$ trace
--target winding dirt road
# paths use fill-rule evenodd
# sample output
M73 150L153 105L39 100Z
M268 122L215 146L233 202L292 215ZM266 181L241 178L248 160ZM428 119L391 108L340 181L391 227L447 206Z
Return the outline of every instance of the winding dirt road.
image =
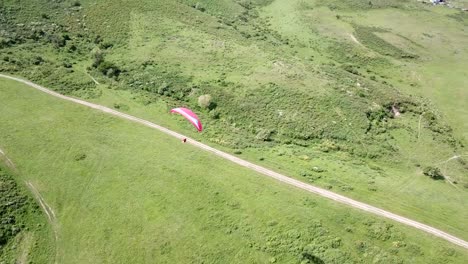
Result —
M178 133L143 119L119 112L110 108L63 95L47 89L39 85L33 83L29 81L14 77L0 74L0 77L17 81L59 98L66 100L108 113L118 117L133 121L158 130L179 139L187 138L188 143L235 163L253 170L282 182L319 195L349 206L363 210L370 213L390 219L418 229L444 239L454 244L468 249L468 242L435 228L395 214L373 206L360 202L330 191L307 184L295 179L286 176L244 160L184 136Z

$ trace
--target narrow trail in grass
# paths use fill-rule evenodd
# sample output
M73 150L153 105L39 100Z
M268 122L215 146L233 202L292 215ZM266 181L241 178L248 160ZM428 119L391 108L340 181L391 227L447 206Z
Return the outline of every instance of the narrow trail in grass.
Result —
M418 229L444 239L452 243L468 249L468 242L440 230L435 228L381 209L352 199L321 188L316 187L278 173L229 154L204 144L161 126L146 120L123 113L104 106L95 104L82 100L66 96L50 90L26 80L19 78L1 74L0 77L20 82L46 93L62 99L70 101L132 121L158 130L181 140L187 138L187 143L191 144L197 147L240 165L258 172L282 182L321 196L325 197L346 205L363 210L370 213L390 219Z
M14 164L6 155L2 149L0 149L0 159L4 159L7 166L14 170L16 170L16 168Z
M100 83L92 76L87 72L85 70L85 74L97 85L100 85Z
M52 209L45 201L39 192L31 182L27 181L25 182L27 186L31 191L35 198L39 203L44 212L46 213L48 220L52 227L54 233L56 249L55 263L57 263L58 253L58 224L57 219L55 213Z
M357 39L353 34L349 34L350 37L353 41L354 42L357 44L361 45L362 46L363 46Z
M40 206L47 216L48 220L51 225L53 229L55 240L56 248L56 252L57 252L58 230L58 226L57 219L55 213L49 205L45 201L41 195L31 182L25 181L26 185L31 191L34 197L39 203ZM31 238L32 234L27 234L26 236L27 243L23 245L22 254L18 259L18 263L27 263L27 257L31 246L30 244L32 240ZM0 148L0 160L3 159L8 167L15 171L17 171L16 167L12 161L7 157L4 151ZM57 253L56 253L55 262L57 264Z

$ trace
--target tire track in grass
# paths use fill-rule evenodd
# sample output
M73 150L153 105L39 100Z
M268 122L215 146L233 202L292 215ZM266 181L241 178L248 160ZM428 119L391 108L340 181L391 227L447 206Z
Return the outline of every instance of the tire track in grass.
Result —
M53 230L55 239L56 251L55 263L57 263L58 245L58 225L57 218L55 213L52 209L45 201L41 195L31 182L25 181L26 185L30 190L44 212L47 215L48 221L51 225ZM6 155L4 151L0 148L0 158L4 158L6 165L15 171L17 170L14 164ZM25 248L23 253L18 260L19 263L26 263L28 250L30 245Z
M183 135L151 122L128 114L117 111L107 107L92 103L79 99L63 95L26 80L19 78L6 75L0 73L0 77L17 81L56 97L92 108L122 118L147 126L179 139L187 138L187 143L191 144L199 148L212 153L218 156L245 167L282 182L335 201L379 216L384 217L415 228L446 240L454 244L468 249L468 242L435 228L410 219L370 205L362 202L357 201L339 194L308 184L273 171L234 156L187 137Z
M5 152L1 149L0 150L0 158L4 159L7 166L14 170L16 170L16 168L13 162L6 156Z
M58 255L58 242L59 234L57 218L55 213L51 207L46 203L44 199L39 192L35 187L30 181L25 181L26 184L34 196L35 198L39 203L42 209L45 213L47 215L48 221L51 225L54 233L55 241L56 254L54 263L57 263Z

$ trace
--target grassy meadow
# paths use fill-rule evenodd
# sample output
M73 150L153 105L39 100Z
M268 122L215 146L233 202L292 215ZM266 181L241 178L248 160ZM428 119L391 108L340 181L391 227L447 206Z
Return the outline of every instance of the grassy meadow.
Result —
M112 107L155 122L211 145L296 178L428 224L468 240L468 149L468 93L465 72L468 67L467 13L457 8L430 5L411 0L335 1L295 0L240 0L82 1L3 0L0 6L0 72L23 77L63 93ZM149 261L155 253L162 262L174 259L187 262L206 247L208 252L199 259L212 259L215 254L238 260L291 262L304 260L303 247L293 250L269 240L268 247L259 242L270 236L292 241L284 236L296 221L301 222L301 238L315 217L330 225L325 229L347 242L346 258L391 263L369 247L362 252L348 242L367 239L368 226L362 215L354 211L343 213L344 208L261 178L188 147L174 150L174 145L179 143L155 132L59 102L35 109L32 101L52 100L29 89L5 89L16 84L2 80L1 123L0 143L24 169L17 177L36 180L47 200L59 210L64 242L62 260L88 262L96 256L140 262ZM184 119L166 114L175 106L190 106L202 119L205 129L200 135ZM223 202L216 200L206 210L176 209L171 206L188 201L212 201L211 192L201 192L207 180L213 192L226 193ZM439 255L428 241L428 252L412 261L407 253L398 253L396 258L411 263ZM340 262L337 251L313 249L324 262ZM283 194L260 200L251 195L267 187ZM428 166L439 168L446 180L434 180L423 173ZM169 248L182 248L191 231L198 234L187 252L174 252ZM307 205L288 208L305 197L313 199L316 213L308 212ZM393 258L388 242L373 240L368 241ZM204 223L208 214L223 223L211 230ZM232 243L219 230L240 228ZM172 227L161 237L152 238L148 233L159 232L166 223ZM249 208L238 212L227 204L235 201ZM292 210L293 219L283 218L281 210ZM213 253L220 242L226 249L225 254ZM211 102L199 103L199 97L210 94ZM449 4L463 8L467 2L460 0ZM183 175L184 183L173 181L174 175ZM343 233L343 225L360 231ZM103 213L120 210L119 218ZM266 219L270 211L280 220ZM456 252L453 262L466 257ZM148 217L137 211L143 208L149 210ZM254 211L265 222L253 220ZM161 187L170 183L176 192ZM392 106L402 114L394 118ZM104 195L107 186L117 190ZM61 131L47 124L55 121ZM413 231L403 229L409 240ZM207 169L218 163L222 165L212 171ZM78 237L78 229L90 228ZM121 195L124 191L132 194L131 199ZM165 202L156 204L152 195ZM279 222L270 229L269 220ZM30 128L27 119L39 126ZM95 224L102 230L94 235ZM188 223L193 216L200 222ZM176 226L178 216L184 225ZM173 167L187 160L184 167ZM6 114L15 115L18 119L7 118ZM231 177L239 181L225 183ZM179 198L184 189L189 194ZM330 220L328 214L341 220ZM158 191L146 193L146 188Z
M380 219L284 185L218 158L156 131L51 97L24 85L10 81L0 80L1 118L0 141L17 168L19 180L33 183L57 215L59 231L57 253L59 263L140 263L156 261L160 263L219 262L243 263L296 262L352 263L358 260L380 263L425 263L428 259L443 262L463 263L468 256L466 251L416 230Z

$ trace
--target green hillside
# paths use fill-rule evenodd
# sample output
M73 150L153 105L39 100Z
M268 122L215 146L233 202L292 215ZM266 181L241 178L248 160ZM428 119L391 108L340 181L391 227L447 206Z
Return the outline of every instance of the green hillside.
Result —
M62 263L187 263L195 262L266 263L272 262L287 263L352 263L360 260L379 263L426 263L428 259L443 262L463 263L468 256L465 250L411 228L377 218L282 184L257 174L151 129L54 98L26 86L10 81L0 80L1 112L6 114L0 116L0 140L20 173L19 179L34 184L57 217L57 262ZM37 263L51 263L54 257L50 255L50 261L37 261Z
M466 202L468 198L468 96L466 72L468 68L468 13L460 8L466 8L466 0L448 1L449 6L427 4L414 0L345 0L341 1L291 0L168 0L148 1L101 0L61 1L30 0L2 0L0 4L0 72L23 77L60 92L112 107L155 122L211 145L296 178L425 223L467 240L468 228ZM174 106L191 107L202 119L205 130L198 135L188 123L167 113ZM89 140L90 135L72 127L84 122L70 123L70 138ZM0 130L19 129L25 115L20 119L0 124ZM55 112L56 118L72 120L76 110ZM140 161L142 153L125 152L120 159ZM12 152L21 139L31 135L19 133L6 150ZM56 190L45 190L58 204L64 196ZM14 112L13 107L28 105L18 101L1 110ZM232 165L223 171L222 177L235 173L238 169ZM25 159L27 152L19 152L12 160ZM14 100L5 93L1 103ZM83 262L96 255L83 253ZM111 129L108 133L123 133L124 129ZM46 168L36 167L35 173L45 173ZM95 139L88 146L93 146L106 137ZM46 161L30 158L37 166ZM132 147L142 144L135 136ZM52 141L58 135L48 130ZM66 184L68 178L64 178L55 184ZM24 149L30 142L24 138ZM63 169L71 164L60 163ZM117 157L108 155L109 162ZM0 137L0 146L6 145ZM155 158L162 158L158 151Z

